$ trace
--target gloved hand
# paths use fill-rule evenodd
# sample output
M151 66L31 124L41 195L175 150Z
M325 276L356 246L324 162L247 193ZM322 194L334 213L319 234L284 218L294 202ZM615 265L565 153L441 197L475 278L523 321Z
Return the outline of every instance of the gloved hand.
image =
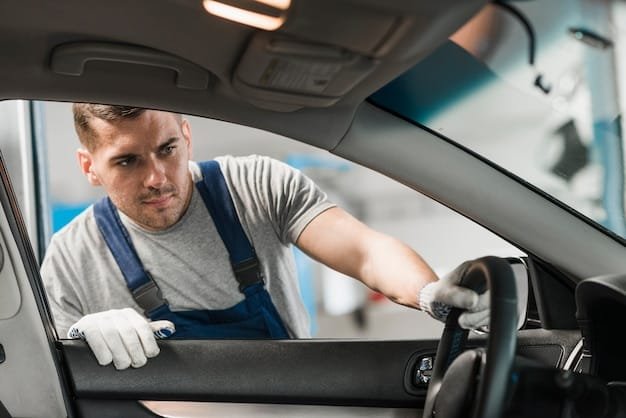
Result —
M458 285L466 270L470 264L466 262L461 264L454 270L436 282L429 283L422 288L419 295L419 301L420 309L427 312L434 318L445 323L448 314L453 307L460 308L465 310L459 317L458 323L462 328L469 329L475 329L480 328L489 324L490 300L488 291L480 295L474 291Z
M148 358L156 357L160 351L155 338L167 338L175 332L174 324L169 321L158 321L150 322L130 307L105 311L87 315L82 318L72 326L68 332L68 338L82 338L86 341L96 357L99 364L103 366L113 363L116 369L121 370L130 367L137 368L146 364Z

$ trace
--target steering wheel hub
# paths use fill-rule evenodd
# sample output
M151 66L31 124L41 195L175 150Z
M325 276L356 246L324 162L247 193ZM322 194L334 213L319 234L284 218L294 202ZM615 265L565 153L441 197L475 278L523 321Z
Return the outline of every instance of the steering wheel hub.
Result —
M466 417L474 401L480 370L483 364L484 358L484 349L476 349L472 350L468 350L459 355L449 367L442 381L440 389L440 393L445 394L445 396L440 396L435 400L434 415L449 418L457 418Z

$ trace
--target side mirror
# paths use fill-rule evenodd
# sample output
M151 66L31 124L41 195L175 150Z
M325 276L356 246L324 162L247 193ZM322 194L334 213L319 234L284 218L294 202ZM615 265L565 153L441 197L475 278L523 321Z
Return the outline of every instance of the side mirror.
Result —
M529 271L523 258L515 258L511 257L506 259L510 264L515 276L517 295L517 301L518 307L517 311L518 315L518 320L517 329L519 330L523 328L526 324L528 309L530 282Z
M530 283L530 279L529 270L525 261L525 258L515 257L507 257L506 259L509 263L513 271L515 277L517 297L517 316L518 314L517 330L523 329L527 324L528 314ZM484 327L474 331L478 333L489 333L488 327Z

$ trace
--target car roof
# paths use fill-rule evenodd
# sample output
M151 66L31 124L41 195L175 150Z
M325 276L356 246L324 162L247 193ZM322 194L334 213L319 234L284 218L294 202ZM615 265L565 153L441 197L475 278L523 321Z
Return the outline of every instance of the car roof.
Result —
M25 1L1 3L0 12L3 63L0 67L0 97L7 99L29 99L115 103L168 110L249 125L298 139L329 150L345 135L357 108L369 95L423 58L440 45L488 2L484 0L448 0L436 2L354 0L293 0L281 28L273 33L259 30L210 15L199 1L167 0L159 2L157 8L152 0L73 1L55 2Z

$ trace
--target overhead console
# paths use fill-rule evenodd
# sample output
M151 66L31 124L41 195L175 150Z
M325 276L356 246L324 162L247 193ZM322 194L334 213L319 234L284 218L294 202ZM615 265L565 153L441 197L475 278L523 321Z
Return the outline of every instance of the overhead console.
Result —
M363 83L370 75L376 89L389 80L385 73L390 70L392 75L402 69L393 65L409 65L423 57L442 43L486 2L478 0L466 1L463 5L450 1L435 5L417 2L395 1L383 3L357 2L320 0L315 2L307 1L294 1L283 28L274 32L257 32L251 37L233 73L231 86L247 101L259 107L280 111L291 111L306 107L316 108L333 106L352 92L358 93ZM361 100L372 92L371 87L358 96ZM385 64L382 69L378 68L383 59Z
M250 101L260 106L277 110L295 110L302 107L325 107L333 105L367 76L378 65L375 59L336 46L311 43L265 33L258 33L249 44L234 74L233 87Z

